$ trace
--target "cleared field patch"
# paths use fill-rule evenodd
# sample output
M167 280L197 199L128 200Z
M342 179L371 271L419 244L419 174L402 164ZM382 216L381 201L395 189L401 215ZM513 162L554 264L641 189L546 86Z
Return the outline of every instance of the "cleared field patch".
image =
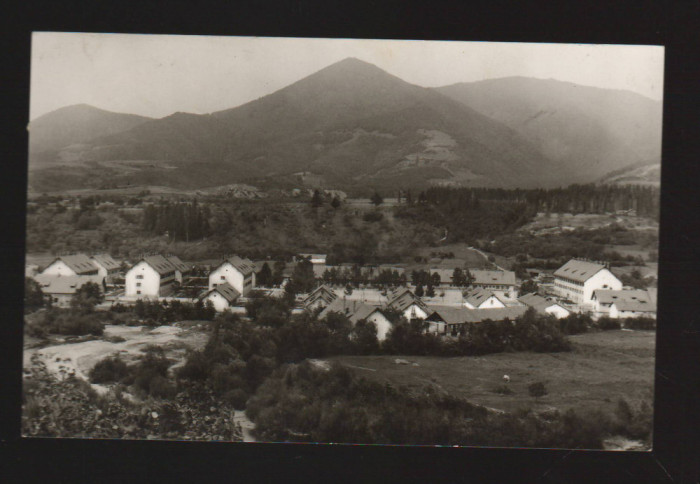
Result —
M543 354L535 353L505 353L474 357L352 356L335 357L330 359L353 369L362 376L419 391L429 386L487 407L505 411L513 411L520 408L531 408L538 411L554 408L600 409L606 411L614 411L618 399L623 398L636 407L641 400L651 400L653 387L655 332L610 331L571 337L574 348L572 352ZM540 397L530 396L528 385L542 381L549 393ZM513 393L507 394L498 393L499 388L506 386ZM395 364L397 358L407 360L410 364ZM510 377L510 383L503 382L503 374Z

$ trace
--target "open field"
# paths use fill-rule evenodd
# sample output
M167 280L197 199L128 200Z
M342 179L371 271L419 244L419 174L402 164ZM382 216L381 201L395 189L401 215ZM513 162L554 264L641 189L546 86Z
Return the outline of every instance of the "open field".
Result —
M570 337L574 347L571 353L504 353L475 357L399 357L419 366L395 364L396 356L345 356L330 358L356 370L362 376L418 390L430 386L487 407L510 412L520 408L532 408L539 411L554 407L563 410L574 407L581 409L600 409L606 411L614 411L618 398L624 398L635 407L643 399L652 400L653 391L655 332L637 331L610 331ZM527 386L535 382L544 382L549 393L545 396L536 398L529 395ZM507 385L514 394L503 395L496 392L497 388L505 385L502 378L506 373L512 379Z
M521 231L538 233L542 231L553 233L559 231L573 230L577 228L583 228L590 230L605 227L610 225L616 223L630 230L649 230L653 229L658 230L658 223L648 218L625 215L585 214L573 214L567 213L559 214L555 213L548 216L544 213L538 213L534 220L519 229Z

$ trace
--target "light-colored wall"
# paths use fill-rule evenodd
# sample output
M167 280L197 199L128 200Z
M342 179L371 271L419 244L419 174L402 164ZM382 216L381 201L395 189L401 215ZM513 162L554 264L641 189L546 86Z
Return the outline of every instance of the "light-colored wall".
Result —
M67 266L64 262L60 260L56 260L45 269L42 274L46 275L65 276L73 276L78 274Z
M377 311L374 311L367 319L375 324L377 328L377 337L379 341L384 341L388 333L392 327L391 323L384 315Z
M159 296L161 282L159 273L145 262L141 261L130 269L125 276L125 295L128 297L155 297ZM142 275L144 279L137 279L136 275ZM137 287L137 283L141 283L141 287ZM139 289L142 294L136 294Z
M244 279L243 274L231 265L230 263L226 262L210 273L209 280L209 290L213 289L214 286L222 283L227 282L233 287L242 295L247 295L251 289L255 287L255 275L253 272L251 279L252 283L246 287L244 285ZM223 275L224 279L220 279Z
M596 290L600 289L621 290L623 285L621 281L616 277L607 269L603 269L585 282L583 289L583 303L591 303L593 292Z
M488 298L479 305L475 307L475 306L470 303L466 301L464 302L464 306L470 309L483 309L498 308L502 308L507 307L499 299L494 296L491 296Z
M425 311L423 311L420 307L415 304L412 304L405 310L403 314L405 318L409 321L414 318L420 319L424 319L428 316Z
M222 312L230 307L228 301L222 296L218 292L214 292L205 297L203 303L204 301L205 305L207 300L211 301L214 306L215 310L219 312Z
M553 305L546 308L545 311L547 314L551 314L558 318L559 319L567 317L570 314L569 311L562 307L558 305Z

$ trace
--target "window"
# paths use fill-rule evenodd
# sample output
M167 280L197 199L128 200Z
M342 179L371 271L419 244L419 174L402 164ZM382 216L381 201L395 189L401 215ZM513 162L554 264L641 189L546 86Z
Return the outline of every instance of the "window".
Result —
M142 293L140 292L142 291L138 290L135 292L139 295Z
M143 279L143 275L141 274L137 275L136 274L136 279L140 280Z
M220 280L225 280L225 276L223 274L221 277L220 275Z
M137 282L136 285L136 287L141 287L141 283L139 282Z

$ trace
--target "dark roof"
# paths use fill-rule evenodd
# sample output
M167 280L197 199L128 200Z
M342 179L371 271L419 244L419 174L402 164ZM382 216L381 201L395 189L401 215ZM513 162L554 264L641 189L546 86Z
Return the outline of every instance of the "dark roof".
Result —
M365 319L375 312L380 310L377 306L373 306L356 300L350 300L339 298L333 301L319 314L318 319L323 319L333 312L336 312L345 315L353 324L362 319Z
M656 305L648 301L617 301L613 303L619 311L647 312L651 313L656 312Z
M427 320L435 321L437 319L442 320L449 324L477 323L482 322L487 320L500 321L507 319L512 321L521 316L527 311L527 306L517 306L501 308L485 309L478 309L460 308L437 306L431 306L432 313L428 316Z
M113 259L110 254L100 254L98 255L92 255L91 259L107 270L112 270L119 269L120 264Z
M246 276L253 273L255 270L255 264L251 261L245 258L242 258L238 256L234 256L227 259L221 263L218 267L228 262L242 274Z
M214 292L218 293L227 300L230 304L236 301L240 296L240 294L237 290L227 283L217 284L212 290L206 292L202 297L202 300Z
M325 302L329 304L334 301L338 297L336 293L330 288L325 284L320 286L309 294L307 298L304 301L304 306L307 306L315 302L320 298Z
M97 271L97 268L86 254L76 254L74 255L58 256L50 265L57 261L61 261L78 275L86 274L88 273Z
M475 307L477 307L491 297L496 297L499 301L505 305L505 303L492 292L486 289L481 288L477 288L466 295L465 300Z
M617 302L630 302L643 301L650 304L652 300L649 293L644 290L603 290L599 289L594 291L592 297L602 304L611 304Z
M418 305L422 310L428 311L428 306L408 288L403 287L394 291L389 295L387 307L401 311L402 311L414 304Z
M558 305L564 309L563 307L556 302L550 300L535 293L530 293L522 296L517 300L529 307L533 308L539 312L544 312L548 308L555 305Z
M159 273L161 275L167 274L175 271L175 266L171 262L161 255L153 255L142 258L140 262L142 261L146 263Z
M601 270L605 269L605 265L576 259L572 259L554 272L555 277L568 279L580 282L585 282Z
M516 283L515 273L511 271L502 271L480 270L469 270L474 279L473 284L476 285L505 285L514 286Z
M168 261L172 264L174 268L182 273L190 272L191 268L191 267L183 263L178 257L173 255L174 256L170 256L166 257L167 261Z

